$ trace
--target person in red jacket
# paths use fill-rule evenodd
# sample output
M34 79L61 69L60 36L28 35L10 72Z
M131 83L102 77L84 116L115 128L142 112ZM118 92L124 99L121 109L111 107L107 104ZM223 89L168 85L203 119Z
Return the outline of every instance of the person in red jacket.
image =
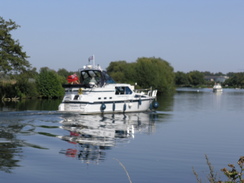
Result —
M78 76L74 73L73 75L68 76L67 81L69 82L67 83L75 84L79 84L79 80Z

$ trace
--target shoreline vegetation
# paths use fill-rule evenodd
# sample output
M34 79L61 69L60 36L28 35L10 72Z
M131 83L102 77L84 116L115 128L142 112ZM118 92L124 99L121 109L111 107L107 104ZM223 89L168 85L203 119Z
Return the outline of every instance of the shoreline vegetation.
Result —
M244 169L244 156L240 156L239 161L238 159L237 163L239 167L240 168L236 168L234 164L228 164L228 167L232 169L230 170L229 170L226 168L221 169L220 171L222 171L227 178L229 180L225 181L221 181L220 177L217 172L214 171L214 168L209 159L207 155L205 154L206 163L207 163L209 169L209 173L207 176L208 181L211 183L244 183L243 173ZM194 167L192 167L193 173L198 183L202 183L202 179L201 179L196 171L195 171Z
M0 97L2 101L7 102L11 101L16 102L23 99L30 99L34 98L36 99L40 98L45 99L53 99L62 98L64 94L64 90L62 87L62 85L67 83L66 77L76 72L70 72L64 69L59 69L57 72L46 67L40 69L40 72L31 73L18 74L4 75L0 73ZM116 62L113 62L109 65L108 70L110 75L115 77L117 83L125 82L132 84L138 83L136 79L134 81L127 76L134 76L131 78L137 78L142 81L137 84L137 87L149 87L153 86L159 90L159 95L163 93L174 93L175 89L179 87L192 88L212 88L215 82L216 81L209 81L204 79L205 76L204 73L198 71L194 71L198 77L194 76L194 82L191 76L192 72L184 73L184 78L181 72L181 77L177 76L177 73L171 72L170 80L163 83L164 78L168 78L168 75L162 75L162 79L157 81L157 80L152 83L151 79L144 83L145 78L135 77L136 73L125 73L129 71L127 71L125 65L128 64L127 68L136 63L128 63L124 61L120 61ZM242 89L243 87L242 83L244 83L244 73L242 77L238 77L239 73L231 73L230 77L223 82L221 84L223 88L235 88ZM154 77L155 73L148 71L149 78ZM144 59L154 60L156 58L141 58ZM125 68L123 70L117 68L119 67ZM159 57L159 62L162 62ZM183 79L185 82L184 84L182 81ZM214 74L211 75L215 76Z

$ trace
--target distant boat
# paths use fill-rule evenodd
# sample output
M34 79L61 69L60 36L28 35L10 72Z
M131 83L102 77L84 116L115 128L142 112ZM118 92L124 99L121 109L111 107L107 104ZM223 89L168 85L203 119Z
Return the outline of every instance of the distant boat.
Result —
M222 92L223 91L222 87L219 83L215 83L215 85L213 87L213 92Z

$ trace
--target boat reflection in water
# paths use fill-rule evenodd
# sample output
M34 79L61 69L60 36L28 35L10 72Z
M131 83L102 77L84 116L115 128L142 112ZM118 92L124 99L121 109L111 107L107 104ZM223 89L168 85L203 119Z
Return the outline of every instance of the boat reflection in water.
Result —
M70 148L65 150L61 150L60 153L64 154L69 157L75 157L82 161L86 163L98 163L101 161L105 160L106 150L112 148L112 147L122 143L128 142L133 139L136 133L146 133L150 134L154 132L155 128L155 121L158 117L152 113L127 113L129 114L91 115L87 115L83 116L78 114L63 118L65 119L60 123L62 124L61 128L68 131L70 135L63 136L59 136L61 139L71 143L76 144L75 148Z

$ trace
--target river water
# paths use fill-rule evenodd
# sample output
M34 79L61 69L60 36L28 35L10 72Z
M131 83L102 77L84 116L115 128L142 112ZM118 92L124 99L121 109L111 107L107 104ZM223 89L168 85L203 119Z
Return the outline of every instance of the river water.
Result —
M244 156L243 136L244 122L243 118L244 100L244 90L224 89L223 93L213 93L211 89L190 89L178 88L174 95L157 97L159 104L158 113L141 113L106 115L83 115L67 113L60 113L56 111L60 100L41 100L12 103L6 102L0 104L0 178L6 183L24 182L47 183L64 183L68 182L77 183L93 183L97 182L101 183L114 182L118 183L131 182L135 183L162 182L170 183L197 182L192 169L196 171L203 182L207 182L209 172L205 156L207 156L219 178L226 180L220 169L226 167L229 163L236 164L240 156Z

